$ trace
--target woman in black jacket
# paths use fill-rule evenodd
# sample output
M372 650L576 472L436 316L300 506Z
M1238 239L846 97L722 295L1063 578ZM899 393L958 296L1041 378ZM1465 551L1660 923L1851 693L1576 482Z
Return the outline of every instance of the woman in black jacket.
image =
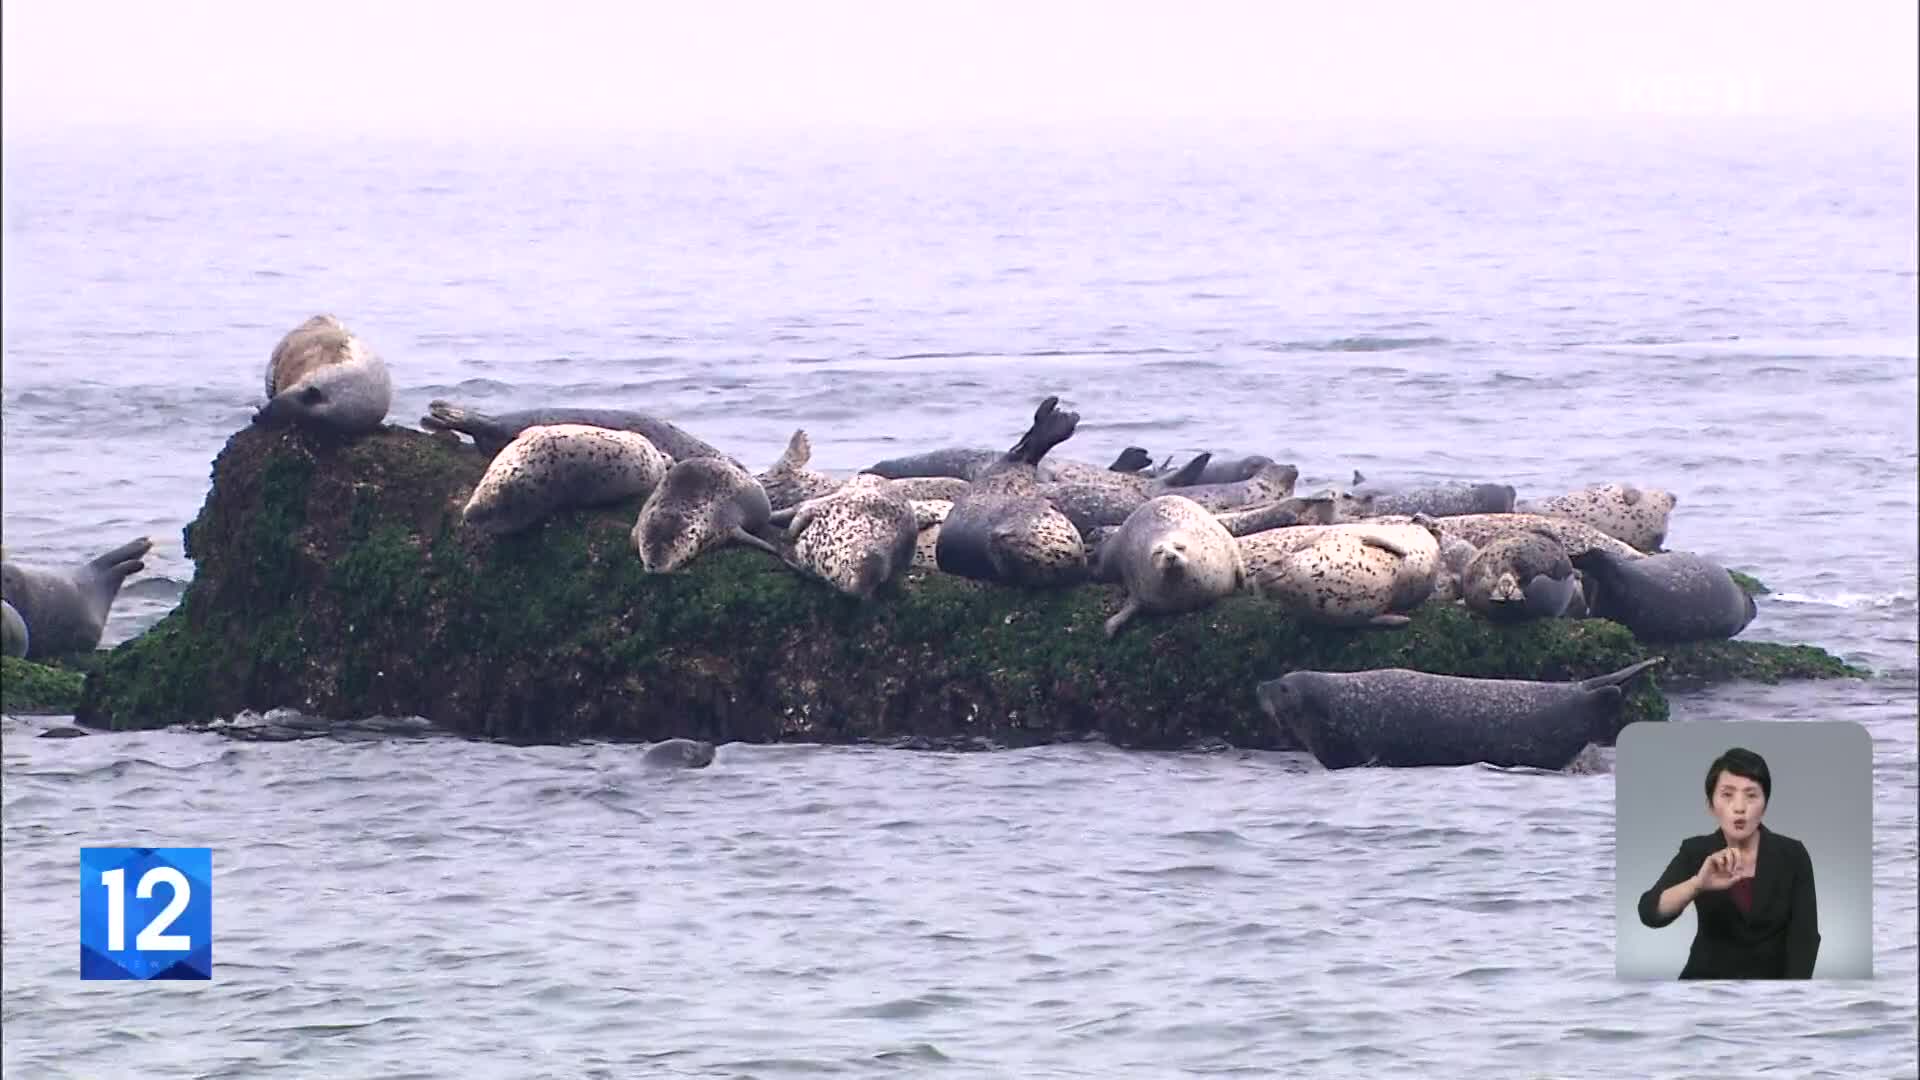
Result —
M1761 820L1771 794L1771 775L1763 758L1749 750L1733 747L1711 764L1704 783L1708 807L1721 826L1717 832L1686 838L1657 883L1639 898L1638 912L1643 925L1656 929L1671 924L1690 903L1696 906L1697 929L1681 979L1718 979L1811 978L1820 942L1813 868L1807 849L1800 842L1762 827Z

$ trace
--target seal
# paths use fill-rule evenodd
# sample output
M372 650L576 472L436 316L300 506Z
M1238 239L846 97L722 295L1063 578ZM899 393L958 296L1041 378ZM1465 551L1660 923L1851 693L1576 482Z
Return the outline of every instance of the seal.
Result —
M38 569L10 561L0 561L0 599L11 607L24 626L21 656L29 659L89 652L99 647L110 609L126 579L145 568L143 560L152 547L152 541L145 537L128 542L69 571Z
M918 532L912 566L917 569L938 570L936 553L940 528L951 510L953 503L948 500L929 499L912 501Z
M1259 467L1253 475L1243 480L1221 483L1184 483L1177 485L1179 494L1210 510L1217 511L1230 510L1287 498L1293 495L1299 471L1293 464L1269 463Z
M1236 540L1255 534L1330 521L1331 505L1327 500L1288 498L1271 503L1235 511L1211 512L1215 520ZM1117 583L1122 580L1116 565L1103 563L1098 554L1119 530L1121 526L1104 526L1084 533L1093 580L1102 583ZM1242 588L1251 587L1251 568L1243 579Z
M1049 396L1037 407L1032 425L1017 443L992 464L980 470L970 492L954 502L940 529L935 551L937 567L945 573L1004 584L1031 587L1058 587L1085 581L1088 569L1084 539L1075 524L1040 494L1039 464L1046 453L1072 435L1079 421L1078 413L1059 409L1057 396Z
M900 478L890 481L894 489L911 500L941 500L951 502L964 496L972 488L969 482L947 477Z
M1428 518L1402 524L1382 524L1369 522L1305 525L1238 534L1241 551L1249 570L1249 580L1256 583L1264 572L1281 565L1291 554L1306 549L1329 535L1370 536L1386 541L1402 553L1385 611L1399 613L1413 610L1430 597L1439 577L1442 539Z
M1274 459L1263 455L1252 455L1230 458L1214 458L1209 451L1201 456L1208 458L1199 471L1194 474L1190 483L1210 485L1235 483L1252 479L1264 466L1275 464ZM1165 479L1183 471L1174 469L1169 458L1154 472Z
M891 479L942 477L973 481L1000 462L1005 456L1003 452L980 448L945 448L927 452L882 460L861 471Z
M1589 615L1621 623L1642 641L1681 642L1732 638L1744 630L1758 614L1754 599L1736 583L1724 567L1693 553L1669 552L1628 559L1604 550L1591 550L1572 557L1572 564L1582 572Z
M612 503L649 495L675 462L642 435L626 431L578 425L554 425L526 428L494 457L461 512L467 526L497 536L525 530L559 510Z
M711 742L681 738L673 738L652 745L643 754L641 760L643 766L651 768L675 768L696 769L708 767L714 759L716 749Z
M1099 482L1119 477L1130 477L1145 481L1152 478L1141 475L1146 466L1151 464L1151 456L1141 447L1126 447L1109 466L1102 467L1079 461L1048 462L1042 469L1043 478L1056 483Z
M1365 516L1405 515L1424 514L1434 517L1512 512L1515 508L1516 490L1508 484L1459 482L1455 481L1401 488L1366 483L1364 476L1356 470L1353 475L1352 493L1362 501L1358 506Z
M1078 473L1075 480L1044 482L1038 490L1055 508L1068 517L1085 538L1101 527L1121 525L1132 512L1149 499L1175 489L1197 474L1205 463L1203 457L1175 476L1156 479L1136 473L1125 473L1112 470Z
M1492 621L1513 622L1536 618L1554 618L1566 615L1580 586L1568 556L1553 535L1538 530L1501 535L1479 550L1462 573L1460 587L1467 607Z
M346 434L362 434L375 430L384 422L391 404L391 382L384 361L331 314L319 314L287 333L271 353L265 375L266 404L254 413L253 423L264 425L296 423Z
M0 655L11 657L22 658L26 656L30 645L30 632L24 620L10 602L0 601L0 647Z
M1591 486L1576 492L1525 502L1514 508L1520 511L1581 522L1621 541L1642 552L1654 552L1665 542L1671 513L1677 502L1675 494L1659 489L1644 489L1616 483Z
M648 496L630 533L647 573L671 573L683 567L704 552L732 541L756 547L788 563L786 554L755 533L768 528L771 510L764 490L747 470L723 458L699 457L676 462Z
M811 499L827 495L840 488L842 481L827 474L810 469L811 447L809 436L803 428L793 433L783 454L771 467L757 477L774 511L790 508Z
M1389 628L1408 625L1409 617L1393 612L1397 583L1409 552L1395 542L1375 533L1345 530L1333 525L1301 546L1285 552L1254 577L1256 590L1289 613L1315 623L1332 626Z
M1463 600L1462 581L1467 567L1479 551L1465 540L1442 531L1438 535L1440 550L1440 564L1435 574L1434 584L1430 599L1436 602L1449 603Z
M1464 540L1477 548L1486 546L1499 536L1522 532L1543 531L1554 538L1571 558L1590 550L1605 550L1629 559L1642 557L1640 553L1627 544L1580 522L1531 514L1499 514L1447 515L1432 518L1437 528L1445 534ZM1377 523L1412 522L1412 516L1384 515L1369 520Z
M1100 577L1116 572L1128 594L1120 610L1105 622L1105 633L1110 639L1140 612L1173 613L1200 609L1241 589L1247 569L1232 534L1204 507L1180 495L1162 495L1148 501L1133 512L1100 551Z
M544 408L489 415L442 400L430 401L429 414L419 420L424 430L464 433L472 438L478 451L491 457L530 426L581 425L627 431L642 435L677 462L703 457L720 458L740 467L739 462L667 421L641 412L591 408Z
M1612 744L1620 730L1626 682L1662 660L1656 657L1583 681L1565 683L1457 677L1396 668L1347 673L1300 671L1258 684L1256 694L1264 713L1331 770L1370 765L1398 767L1486 765L1561 770L1577 760L1590 743Z
M871 597L877 589L904 574L912 566L921 526L911 502L892 487L892 481L864 473L830 494L800 504L787 529L798 565L843 593L863 600Z

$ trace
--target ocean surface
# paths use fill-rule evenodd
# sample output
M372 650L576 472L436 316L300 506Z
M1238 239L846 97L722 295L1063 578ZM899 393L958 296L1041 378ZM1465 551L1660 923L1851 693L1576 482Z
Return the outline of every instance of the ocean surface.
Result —
M495 411L559 403L649 409L762 467L804 426L820 467L845 468L940 444L1007 446L1052 392L1084 416L1062 455L1102 463L1130 443L1164 455L1261 452L1299 465L1303 486L1350 477L1502 479L1535 496L1618 479L1677 493L1668 546L1713 556L1771 585L1747 638L1818 644L1873 670L1867 681L1731 686L1674 697L1673 719L1853 719L1874 736L1874 981L1748 987L1625 983L1614 978L1613 777L1454 769L1328 773L1293 753L1131 753L1095 745L970 754L731 744L701 773L646 773L631 745L514 748L431 736L337 737L276 745L165 731L43 741L46 717L4 721L4 1072L10 1077L1045 1076L1914 1076L1916 1068L1917 621L1916 151L1912 124L1714 125L1632 131L1571 129L1337 139L1241 129L626 139L610 145L34 143L5 146L2 512L9 559L74 563L144 533L160 545L115 608L108 644L139 634L177 602L192 574L179 535L205 499L211 459L261 400L264 361L281 334L316 311L336 312L388 358L397 387L391 422L413 425L434 397ZM84 983L77 978L77 848L93 845L210 845L216 850L214 982Z

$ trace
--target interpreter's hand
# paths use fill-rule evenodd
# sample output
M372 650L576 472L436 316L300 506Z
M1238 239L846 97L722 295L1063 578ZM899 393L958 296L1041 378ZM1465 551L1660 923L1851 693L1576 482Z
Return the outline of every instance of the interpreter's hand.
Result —
M1751 860L1744 858L1736 848L1727 847L1713 853L1705 859L1695 877L1696 886L1703 891L1717 891L1727 889L1737 882L1753 877L1753 865Z

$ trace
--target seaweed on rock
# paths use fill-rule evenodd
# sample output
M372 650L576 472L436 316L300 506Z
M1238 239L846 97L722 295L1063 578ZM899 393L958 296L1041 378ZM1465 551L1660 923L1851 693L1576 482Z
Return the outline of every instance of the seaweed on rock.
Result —
M1131 633L1109 641L1100 628L1123 600L1113 585L1029 592L918 570L863 604L795 574L758 550L724 547L674 575L645 574L628 535L639 504L563 514L525 532L493 539L459 527L459 510L487 461L453 436L391 428L347 443L288 429L247 428L233 436L214 463L212 492L186 537L197 572L180 606L144 635L110 652L87 680L77 714L82 723L123 728L203 721L286 705L327 719L417 715L453 731L526 743L584 738L850 742L907 739L938 745L1023 745L1102 736L1120 746L1172 748L1222 739L1244 748L1295 748L1259 711L1254 685L1293 669L1344 671L1393 666L1469 676L1576 679L1613 671L1651 653L1621 626L1598 620L1491 625L1455 605L1424 605L1402 629L1341 630L1303 624L1246 595L1185 615L1143 617ZM1663 648L1668 670L1690 678L1825 677L1857 673L1820 650L1737 641ZM1666 718L1658 677L1635 681L1623 720Z

